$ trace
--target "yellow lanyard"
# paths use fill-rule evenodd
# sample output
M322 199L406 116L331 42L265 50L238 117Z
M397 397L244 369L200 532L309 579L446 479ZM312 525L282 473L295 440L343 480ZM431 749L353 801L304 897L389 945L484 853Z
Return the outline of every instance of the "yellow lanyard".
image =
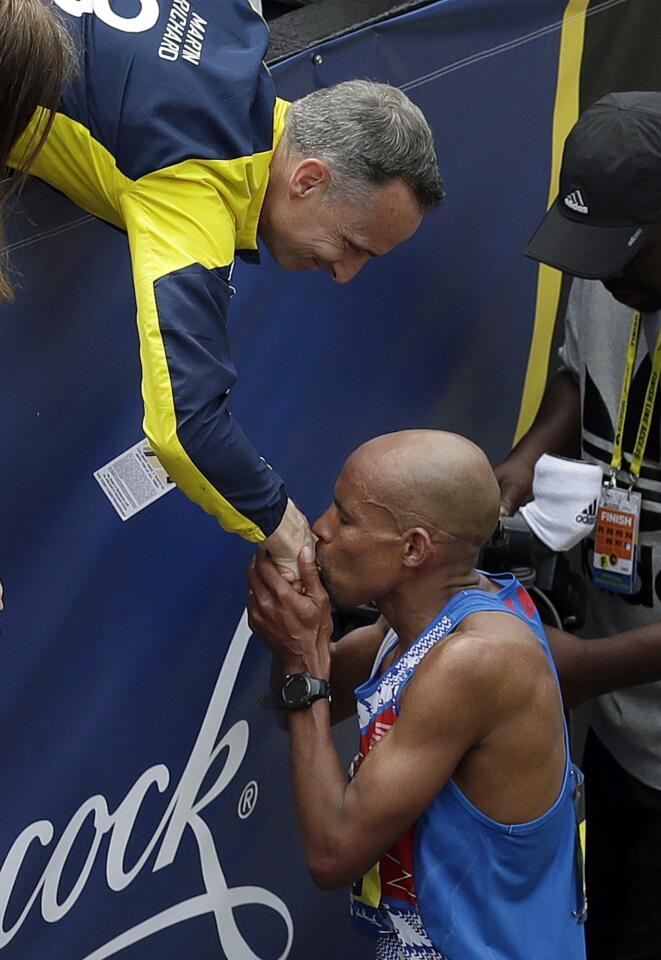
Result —
M627 352L611 462L611 483L615 483L615 475L621 469L623 452L622 445L629 393L637 354L640 332L641 314L636 312L633 319L630 338ZM650 378L648 384L635 443L631 465L629 472L631 485L635 484L639 476L648 438L661 369L661 329L657 337Z

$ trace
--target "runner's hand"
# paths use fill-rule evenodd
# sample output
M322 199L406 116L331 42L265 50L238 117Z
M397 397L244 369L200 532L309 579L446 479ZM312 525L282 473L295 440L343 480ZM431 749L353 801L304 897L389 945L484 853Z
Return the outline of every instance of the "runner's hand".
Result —
M298 590L279 575L270 558L260 551L250 565L247 575L250 590L247 605L250 626L253 632L264 639L288 673L307 670L317 677L328 677L330 672L330 640L333 630L329 597L320 580L313 549L309 547L300 553L299 562L303 590Z

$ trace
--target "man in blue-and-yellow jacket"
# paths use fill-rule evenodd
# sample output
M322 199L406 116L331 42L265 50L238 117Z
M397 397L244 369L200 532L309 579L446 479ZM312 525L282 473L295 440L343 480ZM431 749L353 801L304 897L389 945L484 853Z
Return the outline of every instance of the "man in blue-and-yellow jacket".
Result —
M266 24L245 0L112 0L55 0L77 45L79 63L76 77L65 90L44 147L29 170L89 211L128 233L137 303L147 438L170 476L189 497L217 518L225 529L266 545L283 570L295 570L299 551L311 537L307 521L289 499L281 479L254 450L229 412L228 393L236 379L227 331L231 268L236 253L256 251L258 235L279 263L287 269L327 269L339 283L351 279L371 256L383 254L415 233L424 213L441 201L443 193L431 133L420 111L396 88L360 81L322 90L291 104L276 98L271 78L263 62L268 40ZM41 117L37 116L15 147L10 163L20 167Z

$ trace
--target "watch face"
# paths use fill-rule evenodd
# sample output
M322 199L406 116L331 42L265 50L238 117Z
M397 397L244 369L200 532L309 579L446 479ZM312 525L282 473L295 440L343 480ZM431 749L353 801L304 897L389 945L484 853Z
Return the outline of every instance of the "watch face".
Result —
M309 686L307 677L302 674L296 674L289 677L284 684L283 693L283 697L286 703L295 705L306 702L309 692Z

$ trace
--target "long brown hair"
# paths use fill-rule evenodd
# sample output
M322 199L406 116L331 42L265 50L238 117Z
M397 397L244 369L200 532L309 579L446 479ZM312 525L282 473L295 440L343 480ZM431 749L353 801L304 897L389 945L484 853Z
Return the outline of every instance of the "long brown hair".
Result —
M75 59L73 43L63 23L49 2L42 0L0 0L0 301L12 298L12 291L7 276L7 253L2 226L2 204L22 186L32 163L49 133L53 114L59 102L62 87L73 71ZM43 119L38 123L21 159L19 172L9 179L8 161L11 149L27 128L38 107L44 108Z

